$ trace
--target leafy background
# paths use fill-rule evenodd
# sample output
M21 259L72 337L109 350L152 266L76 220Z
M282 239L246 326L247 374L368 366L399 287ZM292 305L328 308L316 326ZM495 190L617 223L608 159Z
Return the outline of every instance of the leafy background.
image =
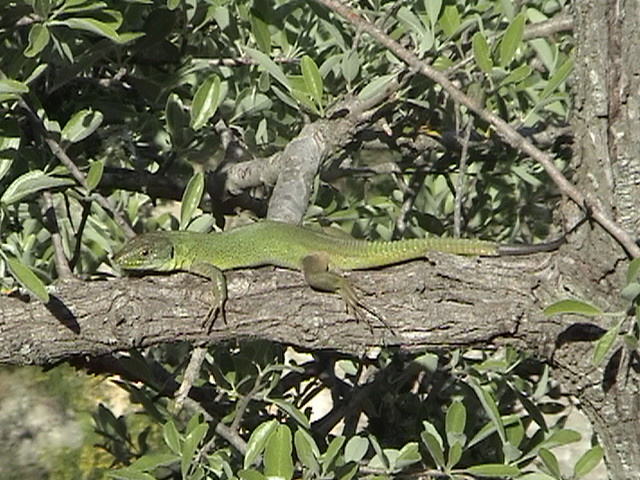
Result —
M448 98L439 86L410 72L389 51L314 2L202 1L34 1L3 3L0 14L0 283L7 292L21 285L46 302L46 286L62 275L55 259L56 234L73 275L88 279L113 274L110 258L131 233L159 229L211 230L244 216L264 216L270 185L257 185L242 192L219 191L216 174L230 164L280 153L305 124L334 116L341 101L370 99L394 84L394 92L375 108L369 123L352 133L348 143L324 162L304 221L337 226L355 236L374 239L460 234L497 240L535 242L550 235L556 191L539 166L500 141L488 126ZM81 444L40 455L32 471L46 478L175 478L348 478L421 473L471 479L473 475L536 479L581 478L600 462L602 450L596 443L578 454L574 463L560 467L552 449L579 440L580 434L565 427L568 409L545 366L515 350L426 352L418 355L383 349L366 359L345 358L326 352L295 352L280 345L249 342L211 347L200 382L211 389L215 406L188 405L178 413L162 395L162 381L155 368L179 378L189 347L178 344L125 353L118 358L120 375L109 380L129 395L126 402L102 381L61 366L45 374L25 373L37 390L53 391L64 407L75 409L85 432ZM538 37L532 27L565 15L566 2L492 0L425 2L362 1L352 5L387 33L443 71L468 94L555 154L558 167L565 168L571 153L566 127L571 104L566 80L572 68L572 37L564 32ZM80 389L87 393L84 401L69 393ZM329 407L324 415L318 413L321 397ZM6 371L6 382L17 382L13 371ZM237 149L230 155L229 135ZM82 462L65 468L71 458Z

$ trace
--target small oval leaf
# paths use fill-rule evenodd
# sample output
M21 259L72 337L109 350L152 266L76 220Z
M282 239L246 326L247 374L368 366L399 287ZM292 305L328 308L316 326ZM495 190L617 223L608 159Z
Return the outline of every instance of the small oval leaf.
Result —
M591 472L602 461L603 457L603 450L600 445L596 445L587 451L576 463L574 467L574 478L579 478L584 476Z
M62 139L72 143L77 143L91 135L101 124L103 120L103 114L99 111L88 109L77 111L66 124L61 133Z
M493 66L493 62L490 55L488 42L484 36L481 32L476 32L472 39L472 45L474 57L477 64L483 72L490 73Z
M482 465L478 465L467 468L465 471L473 475L481 477L509 477L521 474L519 468L510 465L498 464L484 464Z
M221 80L217 75L213 74L206 79L198 88L194 96L191 108L191 119L190 126L195 130L201 129L215 113L217 109L219 100Z
M0 198L0 202L6 205L10 205L18 202L32 194L42 190L47 190L64 186L73 185L75 182L70 179L50 176L39 170L33 170L22 175L15 179L7 188Z
M546 307L543 311L545 316L549 316L561 314L578 314L588 316L596 316L604 314L600 309L588 303L582 301L570 299L565 299L554 303Z
M299 425L306 429L310 429L310 424L309 419L305 416L303 412L290 402L285 401L280 399L270 399L266 399L271 402L279 408L283 412L287 414L293 418Z
M0 94L20 94L29 92L29 87L25 84L19 81L7 78L2 78L4 79L0 79Z
M260 424L252 433L247 444L247 448L244 459L243 468L247 469L252 466L259 455L263 452L268 440L278 426L277 420L273 419Z
M164 440L167 445L174 454L179 454L181 449L180 446L180 436L173 420L169 420L163 427L163 434Z
M369 439L357 435L350 438L346 445L344 449L344 460L346 463L351 462L359 462L366 454L369 448Z
M24 51L24 55L29 58L32 58L39 54L48 44L50 40L50 34L48 29L44 24L37 23L33 24L29 32L28 41L28 46Z
M7 257L7 263L10 271L16 280L25 288L35 295L40 300L44 303L49 302L49 295L43 283L33 272L30 268L24 265L15 258Z
M323 82L319 69L313 59L310 56L306 55L301 60L301 66L302 74L307 91L311 96L319 107L322 106Z
M182 198L180 221L180 229L183 230L187 227L195 211L198 207L202 199L204 188L204 177L201 171L192 176L188 183Z
M507 66L512 60L522 40L523 35L525 18L523 13L521 13L515 17L505 31L500 44L500 66L503 67Z
M318 448L312 436L304 430L299 428L294 435L294 443L297 456L304 466L310 470L316 476L319 472L319 468L318 457L320 456Z
M294 469L292 454L292 437L291 432L288 426L283 424L278 426L277 428L269 438L265 448L264 461L264 475L269 480L289 480L293 477Z
M92 163L86 178L87 187L90 192L96 188L100 182L103 174L104 168L104 161L96 161Z
M463 433L466 423L466 409L464 405L461 401L457 400L451 404L446 413L445 422L446 435Z
M427 448L436 465L440 468L444 468L445 464L444 453L440 443L436 437L427 431L423 431L421 434L421 439Z
M594 349L592 362L595 367L599 366L602 361L614 344L614 343L618 336L621 324L619 321L615 326L610 329L597 341Z

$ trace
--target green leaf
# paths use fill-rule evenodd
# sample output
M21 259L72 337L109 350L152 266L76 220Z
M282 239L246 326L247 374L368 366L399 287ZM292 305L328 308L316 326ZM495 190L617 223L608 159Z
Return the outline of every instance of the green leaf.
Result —
M202 199L204 188L204 177L201 171L191 177L183 194L181 206L180 225L180 229L183 230L187 227L195 211L198 207Z
M131 469L139 471L151 471L160 466L165 466L170 464L176 461L179 457L174 454L149 454L143 456L139 458L130 465Z
M165 105L165 119L166 125L174 145L179 144L184 140L183 130L187 125L185 112L186 110L180 97L175 93L168 95Z
M268 72L289 91L291 91L291 86L289 81L280 67L268 56L264 53L257 50L246 47L244 48L248 55Z
M2 78L4 79L0 79L0 94L20 94L29 92L29 87L25 84L19 81L6 78Z
M320 455L319 450L312 436L306 431L300 428L298 428L294 436L294 443L297 456L304 466L308 468L315 476L320 472L318 460L317 460Z
M164 440L167 445L174 454L179 454L181 449L180 444L180 436L173 420L169 420L163 427L163 434Z
M36 79L48 68L48 64L40 64L29 74L24 83L29 84L30 84Z
M378 468L381 464L387 471L390 467L390 463L387 455L380 445L376 437L370 434L369 437L370 443L374 450L376 454L369 463L370 466L374 465Z
M376 95L383 90L392 82L396 79L396 74L389 74L376 77L376 78L365 86L358 94L358 98L362 100L372 97Z
M526 474L523 476L518 478L518 480L558 480L544 473L539 472L535 472L533 473Z
M259 48L264 52L268 54L271 50L271 35L268 24L259 16L252 12L250 17L251 31L254 37Z
M405 6L402 6L397 12L396 16L404 25L416 38L424 38L430 34L429 30L427 28L422 22L421 20L412 10Z
M273 419L261 424L255 428L250 437L248 442L243 464L243 468L247 469L254 464L258 456L263 452L268 440L278 426L277 420Z
M358 74L360 69L360 58L357 49L352 49L345 52L342 56L341 67L341 71L344 78L347 83L350 84L354 81Z
M275 405L282 411L290 416L301 426L306 429L310 429L310 424L309 420L305 414L296 407L290 402L285 401L281 399L276 399L268 398L267 400Z
M168 10L172 11L176 9L180 5L181 1L182 0L167 0L167 6Z
M181 470L183 478L185 478L193 461L195 455L199 444L207 433L208 429L208 425L205 423L201 423L187 435L182 445L181 453Z
M623 318L615 325L610 329L596 342L593 353L592 364L597 367L602 361L614 344L614 343L618 336L620 328L622 324Z
M445 463L444 454L441 443L438 438L431 433L427 431L423 431L421 434L421 439L427 448L431 456L436 464L439 468L445 468Z
M483 477L506 477L515 476L520 474L519 468L510 465L498 464L485 464L481 465L478 465L467 468L465 471L473 475Z
M91 135L101 124L103 120L103 115L100 111L96 111L89 109L83 109L74 114L64 127L61 133L62 139L72 143L77 143Z
M394 468L398 468L402 469L421 460L421 456L419 451L419 447L417 442L409 442L402 447L394 463Z
M28 42L28 46L24 51L24 55L29 58L32 58L39 54L48 44L50 40L50 34L48 28L44 25L40 23L34 23L29 31Z
M604 314L600 309L588 303L582 301L570 299L564 299L547 306L543 311L544 316L551 316L561 314L576 314L588 316L596 316Z
M320 462L323 468L324 473L328 472L332 466L341 449L345 442L345 436L337 436L329 444L325 453L320 456Z
M418 365L423 369L428 372L433 373L437 370L439 359L438 355L428 352L415 358L412 362Z
M358 462L363 459L367 452L370 444L367 438L356 435L350 438L345 447L344 452L344 461L348 463L349 462Z
M302 74L306 88L306 89L319 107L322 106L323 82L319 69L313 59L310 56L306 55L301 58L301 66Z
M9 269L13 276L24 288L28 290L44 303L49 302L49 295L43 283L33 272L30 268L24 265L15 258L7 256L6 259Z
M104 168L104 163L101 159L101 161L96 161L91 164L86 180L88 190L90 192L96 188L99 184L101 180L103 174Z
M626 275L626 284L634 282L638 279L638 277L640 270L640 258L634 258L630 263L627 270Z
M10 169L12 165L14 160L11 158L0 158L0 179L1 181Z
M75 18L69 18L61 21L59 20L50 22L50 25L64 25L72 29L87 31L107 38L117 43L122 43L116 30L109 24L90 17L77 17Z
M431 23L431 25L435 25L439 17L440 12L442 5L442 0L424 0L424 6L428 17Z
M573 475L576 479L584 476L591 472L594 468L598 466L603 458L603 451L602 446L596 445L583 454L579 460L576 463L574 467L574 473Z
M525 18L523 13L516 16L506 30L502 38L500 45L500 67L506 67L511 62L514 57L517 50L521 44L523 35Z
M448 451L446 469L448 470L454 467L461 460L463 450L462 446L459 442L455 442L450 446Z
M263 474L253 469L247 470L247 469L243 469L238 472L238 477L242 480L266 480Z
M581 440L581 435L576 431L568 429L560 429L552 434L552 435L543 442L545 447L549 447L565 445L577 442Z
M494 399L491 394L474 381L469 383L482 404L485 411L488 415L491 421L496 428L496 430L503 444L506 444L506 434L503 422Z
M568 58L554 73L547 83L545 87L540 95L540 101L546 98L557 89L557 88L567 77L571 72L573 68L574 62L573 58Z
M32 194L42 190L48 190L65 186L73 185L75 182L70 179L66 178L53 177L46 174L40 170L33 170L16 178L7 188L0 198L0 203L8 205L18 202Z
M528 65L524 64L519 66L513 70L501 81L501 85L506 85L512 83L518 84L528 78L532 73L532 68ZM536 179L535 182L540 184L543 183Z
M462 401L456 400L450 406L447 410L445 420L445 429L447 436L463 433L466 423L466 409Z
M633 282L626 285L620 292L620 297L631 302L633 302L640 294L640 283Z
M472 45L474 57L477 64L482 71L486 73L490 73L493 67L493 62L490 55L488 43L484 35L480 32L476 32L472 39Z
M453 35L456 32L460 25L460 15L457 8L456 4L450 4L445 6L441 16L439 20L441 28L446 36L449 37Z
M556 478L562 478L562 477L558 461L554 454L546 448L539 448L538 455L551 475Z
M264 475L270 480L289 480L293 477L294 469L292 454L292 437L291 432L288 426L283 424L278 426L277 428L269 438L265 448L264 461Z
M219 101L221 80L216 74L211 74L198 88L194 96L191 108L191 121L190 125L194 130L198 130L204 126L207 122L215 113L217 109Z
M134 470L128 467L108 472L109 477L114 479L121 480L155 480L155 477L151 474Z

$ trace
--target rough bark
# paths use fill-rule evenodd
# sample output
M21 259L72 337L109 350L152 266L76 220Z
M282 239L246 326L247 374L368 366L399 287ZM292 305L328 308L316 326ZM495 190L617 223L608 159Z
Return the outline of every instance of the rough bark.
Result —
M640 217L636 206L640 193L640 164L637 153L640 146L640 132L637 127L640 110L640 65L637 60L640 7L637 0L604 2L597 0L574 2L574 30L576 39L575 96L576 107L574 117L576 152L573 164L576 184L585 192L593 192L610 214L628 231L637 235L640 230ZM602 371L586 371L585 352L579 348L574 348L555 358L559 367L556 371L566 388L577 396L594 426L604 447L610 476L615 479L637 478L640 471L640 447L637 440L640 435L640 389L637 356L617 349ZM627 262L621 250L597 229L592 231L584 230L582 237L584 260L591 264L589 280L600 293L594 297L583 297L598 302L617 302Z
M209 291L206 282L187 274L101 281L58 283L50 305L13 297L0 298L0 364L45 364L79 355L96 355L172 341L187 341L195 343L215 343L243 338L262 338L310 349L332 349L359 355L365 354L368 348L384 345L402 347L410 350L465 345L493 346L508 343L548 356L552 354L560 333L571 325L569 321L543 318L542 308L556 296L561 275L556 266L560 253L514 258L471 258L432 253L428 259L374 271L353 272L351 277L361 292L363 300L385 318L393 333L375 318L356 323L346 312L338 296L311 291L298 272L269 268L229 273L228 325L217 321L209 335L201 324L208 307L207 300Z

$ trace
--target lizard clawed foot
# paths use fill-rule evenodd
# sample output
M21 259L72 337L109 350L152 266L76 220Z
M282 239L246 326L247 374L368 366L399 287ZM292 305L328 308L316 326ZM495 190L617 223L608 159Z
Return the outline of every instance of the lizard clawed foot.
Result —
M395 331L391 327L383 316L372 308L364 303L358 296L353 286L349 283L347 279L343 279L339 292L346 304L348 313L353 315L357 322L363 321L368 327L371 333L373 333L373 328L372 323L368 317L363 312L363 311L376 318L391 334L396 335Z
M225 300L217 302L210 307L206 316L202 324L202 328L206 328L207 334L210 334L214 324L219 315L226 327L228 324L226 318L224 306Z

